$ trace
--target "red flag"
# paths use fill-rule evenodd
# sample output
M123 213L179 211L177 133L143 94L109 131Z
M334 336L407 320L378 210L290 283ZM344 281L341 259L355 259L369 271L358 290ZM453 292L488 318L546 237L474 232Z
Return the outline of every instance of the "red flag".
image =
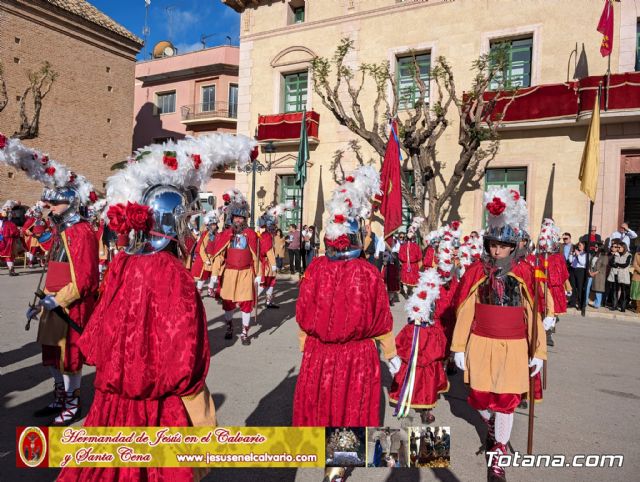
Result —
M605 0L605 4L597 27L597 31L603 34L600 50L600 52L603 57L610 56L613 48L614 18L614 11L612 2L609 0Z
M380 208L380 213L384 220L384 237L385 239L393 235L402 224L402 202L401 187L400 164L400 149L399 140L397 134L397 122L393 120L381 172L381 190L382 192Z

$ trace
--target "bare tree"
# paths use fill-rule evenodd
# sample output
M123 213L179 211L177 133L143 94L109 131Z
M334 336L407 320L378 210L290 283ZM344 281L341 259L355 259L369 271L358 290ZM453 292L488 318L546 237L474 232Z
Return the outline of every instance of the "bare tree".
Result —
M4 77L4 67L0 61L0 112L2 112L8 103L8 97L6 83Z
M19 107L20 111L20 129L12 136L21 139L32 139L37 137L39 132L39 123L43 100L50 91L58 75L49 62L45 61L38 71L28 71L27 74L29 85L25 89L20 99ZM30 94L33 101L33 111L28 114L26 103Z
M348 142L348 147L345 149L337 149L334 153L331 165L330 166L330 171L332 174L334 182L339 183L337 184L344 182L346 175L342 162L347 151L351 151L355 156L358 166L369 165L373 164L375 161L371 158L365 163L362 153L362 149L358 140L357 139L353 139Z
M428 77L435 81L436 93L430 93L415 55L412 68L414 87L398 94L398 86L388 62L360 64L356 69L345 65L345 58L354 48L354 41L347 38L341 40L332 59L318 57L312 61L314 91L338 121L368 143L380 156L384 156L387 142L388 119L399 117L399 138L402 150L410 161L416 181L413 193L404 172L402 172L402 195L412 213L427 217L422 231L434 230L446 217L455 215L462 192L478 187L487 165L496 156L499 145L498 128L517 91L505 89L506 70L508 62L507 47L492 49L491 53L480 56L472 65L475 75L470 89L461 95L457 90L452 68L443 56L438 57ZM438 157L437 143L451 123L448 118L453 112L460 124L458 139L460 154L451 172L445 173L446 163ZM371 120L368 124L359 99L364 87L372 83L376 94L372 109ZM416 101L406 110L407 98ZM393 96L388 96L389 86Z

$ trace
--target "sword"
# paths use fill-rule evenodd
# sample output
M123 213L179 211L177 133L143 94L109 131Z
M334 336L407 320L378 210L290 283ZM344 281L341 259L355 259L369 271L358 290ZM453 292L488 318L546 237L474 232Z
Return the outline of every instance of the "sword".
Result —
M549 280L548 267L548 254L545 250L544 259L545 283L544 288L545 310L547 305L548 287ZM542 389L545 390L547 389L547 375L548 357L543 366L542 381Z
M254 323L257 327L258 307L258 291L259 287L255 282L256 286L254 288ZM258 273L260 270L261 265L260 252L260 236L257 232L257 244L256 255L258 263Z
M36 290L34 294L34 298L31 304L29 304L29 308L36 308L36 303L38 299L37 292L40 292L45 273L47 272L48 264L51 254L51 250L47 254L46 263L42 270ZM32 318L29 318L25 326L25 331L29 331Z
M51 311L57 315L75 331L81 335L83 331L83 328L79 326L76 322L71 319L61 306L58 306ZM42 290L38 289L35 293L36 297L40 299L45 299L46 295Z

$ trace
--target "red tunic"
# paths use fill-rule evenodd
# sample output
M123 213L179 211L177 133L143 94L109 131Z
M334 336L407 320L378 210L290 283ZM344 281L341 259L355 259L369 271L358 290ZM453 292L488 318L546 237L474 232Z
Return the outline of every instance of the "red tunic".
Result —
M0 221L2 225L0 228L0 235L3 237L0 241L0 258L5 258L10 261L13 261L16 247L16 243L20 235L20 233L16 225L11 221L7 219L4 219Z
M82 221L65 229L61 235L66 239L65 247L71 270L73 274L72 278L80 298L67 307L69 316L81 327L85 328L94 308L99 284L98 249L95 234L88 222ZM64 358L64 371L75 372L81 369L83 364L83 358L77 343L81 334L70 328L67 331ZM43 345L43 361L45 365L57 365L61 354L58 346ZM48 270L47 279L54 274ZM55 242L62 242L61 238Z
M428 246L425 250L422 265L423 263L423 269L427 269L435 266L435 250L433 246Z
M274 287L276 283L276 278L275 274L272 270L273 263L275 260L275 253L273 253L272 261L270 261L268 255L273 249L273 238L271 233L267 231L260 234L259 239L260 262L261 262L263 276L262 285L264 288Z
M408 241L401 245L398 255L401 265L400 279L402 284L410 286L417 286L419 278L420 261L423 259L422 252L418 244L412 241Z
M208 280L211 275L212 264L206 265L204 260L200 254L200 249L206 240L205 253L208 247L214 243L208 239L209 233L207 229L201 233L195 246L193 258L193 263L191 267L191 273L193 277L199 280Z
M565 291L565 282L569 279L569 275L564 257L561 253L555 253L548 256L548 288L554 303L554 310L555 314L559 314L566 313L567 309L567 301Z
M306 337L302 362L294 397L293 426L380 426L379 406L381 391L380 359L374 338L390 332L394 327L385 285L377 269L361 258L345 261L333 261L326 257L316 257L307 269L302 280L296 305L296 320Z
M103 293L89 324L80 341L80 345L88 364L96 366L95 387L95 398L83 426L161 426L178 427L191 425L181 397L192 395L203 389L210 359L206 313L190 274L176 257L166 252L160 252L152 255L129 255L122 253L112 261ZM84 468L63 470L58 480L63 482L79 480L109 482L138 482L144 480L160 482L184 482L193 480L193 471L189 468Z
M454 323L455 315L452 302L455 286L447 288L440 287L440 295L436 303L436 310L434 314L434 325L419 328L417 366L414 387L410 404L413 409L425 409L434 407L438 399L438 394L447 391L449 384L443 366L443 362L447 355L447 339L444 326L450 326ZM414 323L408 323L401 330L396 338L396 346L398 355L401 359L402 363L399 371L395 376L389 392L389 399L392 404L399 403L400 392L410 363L410 357L415 327Z

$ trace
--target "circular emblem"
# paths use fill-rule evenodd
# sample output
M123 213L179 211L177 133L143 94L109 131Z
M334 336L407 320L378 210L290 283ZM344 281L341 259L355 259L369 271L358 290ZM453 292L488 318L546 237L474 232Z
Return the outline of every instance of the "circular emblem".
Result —
M46 438L42 430L37 427L26 427L20 436L18 446L20 451L19 455L23 463L29 467L36 467L42 463L46 454L47 444Z

